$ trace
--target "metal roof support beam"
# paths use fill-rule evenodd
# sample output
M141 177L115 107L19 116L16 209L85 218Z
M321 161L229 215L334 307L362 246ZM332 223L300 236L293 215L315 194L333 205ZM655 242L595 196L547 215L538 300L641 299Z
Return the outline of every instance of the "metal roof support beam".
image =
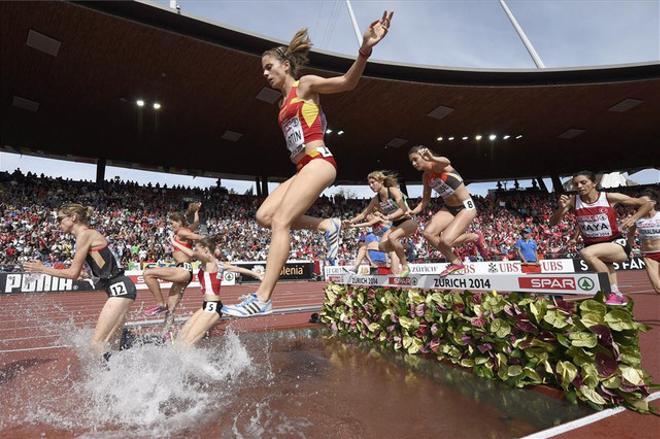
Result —
M96 177L96 182L98 185L103 184L105 177L106 163L106 159L102 158L101 158L97 160Z
M551 176L551 180L553 185L553 191L558 194L565 192L563 186L559 177L556 173Z
M526 35L524 31L516 19L504 0L500 0L500 3L506 14L524 45L532 58L537 67L541 69L545 67L544 63L534 48L531 42Z
M263 196L262 195L260 176L255 176L256 195L259 197Z
M544 181L543 182L543 177L539 176L536 180L537 180L540 189L547 193L548 191L547 187Z
M345 0L345 1L351 21L357 40L358 48L360 48L362 44L362 36L360 32L358 24L354 13L352 7L350 0Z

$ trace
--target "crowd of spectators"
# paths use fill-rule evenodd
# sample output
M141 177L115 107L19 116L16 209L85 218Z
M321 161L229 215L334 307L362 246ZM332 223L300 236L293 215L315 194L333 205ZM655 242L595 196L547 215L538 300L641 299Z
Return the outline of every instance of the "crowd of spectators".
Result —
M247 260L265 260L270 239L270 231L258 225L254 219L263 197L233 194L220 186L208 189L142 185L133 182L107 181L100 185L90 182L50 178L16 170L12 173L0 172L0 265L20 264L24 260L39 259L52 265L65 264L73 257L74 243L71 237L62 234L55 220L54 210L65 202L76 202L93 207L95 211L92 225L108 237L112 250L124 267L137 267L140 263L166 262L171 256L167 218L168 213L184 210L189 201L202 201L200 234L218 234L225 259L230 261ZM536 189L525 191L494 191L487 197L474 197L479 214L469 230L482 233L494 259L518 259L515 244L524 228L531 228L531 236L538 244L538 255L545 258L572 257L577 253L580 244L575 229L574 217L570 213L556 228L546 225L556 205L556 195ZM316 216L350 218L365 207L369 199L351 199L335 196L318 200L309 213ZM443 260L442 255L423 239L421 231L434 212L441 206L441 201L434 199L429 210L418 216L421 228L407 242L410 259L416 262L434 262ZM324 259L325 245L322 233L303 230L292 231L291 259ZM348 229L343 231L339 263L350 263L356 253L358 237L364 230ZM456 249L461 257L479 260L475 245L467 244ZM410 198L409 203L413 208L420 200ZM621 210L620 214L625 216L628 212Z

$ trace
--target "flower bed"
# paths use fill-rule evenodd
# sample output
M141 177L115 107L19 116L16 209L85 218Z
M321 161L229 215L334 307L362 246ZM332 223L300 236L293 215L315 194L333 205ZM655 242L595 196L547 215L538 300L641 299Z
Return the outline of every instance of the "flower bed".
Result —
M649 395L650 377L641 367L639 332L649 329L632 319L632 300L627 307L607 307L601 294L579 303L515 293L504 295L466 292L456 293L410 289L356 287L331 283L326 287L322 321L338 332L373 341L410 354L425 354L469 368L479 377L501 380L514 387L543 384L561 388L570 402L581 400L598 409L611 406L623 405L639 412L649 412L649 407L644 398Z

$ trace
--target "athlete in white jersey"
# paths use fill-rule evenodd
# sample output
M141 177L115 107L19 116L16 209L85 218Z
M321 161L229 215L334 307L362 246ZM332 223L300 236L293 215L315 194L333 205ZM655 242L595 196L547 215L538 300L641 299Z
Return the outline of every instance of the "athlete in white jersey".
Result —
M620 233L614 206L619 203L625 205L638 207L636 213L622 222L621 227L624 231L630 228L636 220L647 214L652 208L652 202L639 198L635 198L619 193L606 193L597 191L595 174L590 171L581 171L573 176L573 183L579 193L575 196L561 195L558 208L550 219L550 226L555 226L569 210L574 209L578 225L585 244L580 254L589 267L596 272L608 273L612 291L605 302L609 305L626 305L627 301L618 288L616 272L613 263L627 262L631 250L627 241Z
M639 231L642 256L645 262L648 276L651 283L656 293L660 295L660 211L657 210L657 204L659 195L656 190L648 189L642 193L641 199L649 200L653 205L652 210L646 215L638 219L635 224L630 229L628 235L629 242L634 243L635 231Z

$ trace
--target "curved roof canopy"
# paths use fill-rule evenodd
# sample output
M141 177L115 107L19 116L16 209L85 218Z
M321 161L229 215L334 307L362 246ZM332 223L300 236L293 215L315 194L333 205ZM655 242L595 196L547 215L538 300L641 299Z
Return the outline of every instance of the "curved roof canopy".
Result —
M277 94L267 88L260 71L260 53L278 43L136 2L1 2L0 7L1 43L2 145L60 155L71 155L192 172L209 171L226 175L289 177L293 171L277 121ZM453 70L370 62L358 87L350 93L323 96L322 101L332 133L325 139L340 164L338 182L363 182L368 171L379 168L396 170L410 182L420 177L407 161L407 148L423 143L448 156L467 180L563 174L585 168L601 171L656 166L660 139L660 64L629 65L575 70L508 71ZM328 54L312 53L310 72L327 76L345 72L353 60ZM136 107L137 98L145 100L145 107ZM156 101L163 106L159 111L152 108Z

